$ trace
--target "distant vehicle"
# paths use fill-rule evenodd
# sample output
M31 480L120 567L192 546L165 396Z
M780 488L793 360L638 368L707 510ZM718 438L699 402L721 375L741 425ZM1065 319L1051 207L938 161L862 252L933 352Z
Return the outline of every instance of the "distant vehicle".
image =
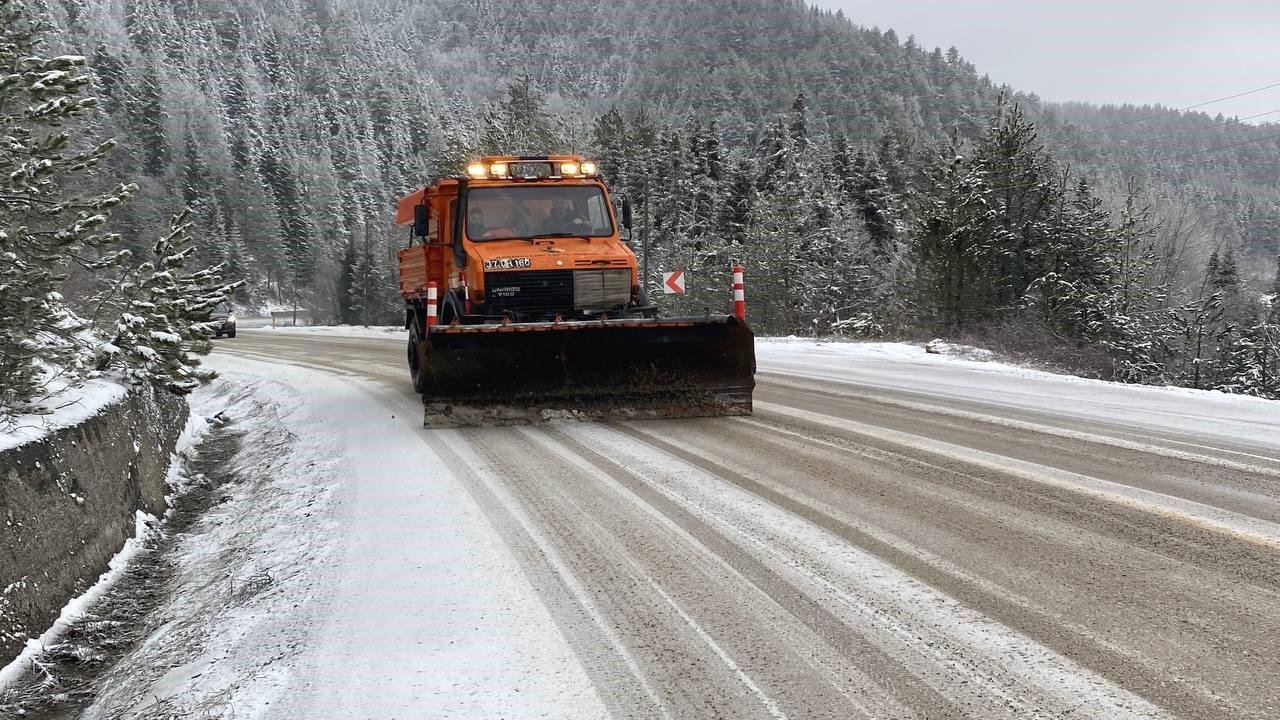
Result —
M215 334L216 339L225 336L231 338L237 337L236 318L233 309L229 303L222 303L213 310L210 317L214 321L220 321L222 323Z

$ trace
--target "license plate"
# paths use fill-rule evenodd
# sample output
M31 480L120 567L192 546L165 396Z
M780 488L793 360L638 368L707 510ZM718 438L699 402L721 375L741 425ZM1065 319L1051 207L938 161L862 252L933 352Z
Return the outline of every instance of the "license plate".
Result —
M528 268L531 267L531 259L526 257L524 258L510 258L490 259L484 260L484 270L502 270Z

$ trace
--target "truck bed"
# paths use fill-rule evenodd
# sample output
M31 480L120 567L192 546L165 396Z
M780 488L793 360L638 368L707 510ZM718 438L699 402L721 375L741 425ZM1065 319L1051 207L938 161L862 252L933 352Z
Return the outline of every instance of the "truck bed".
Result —
M435 279L440 285L439 290L441 297L448 289L448 285L443 276L442 247L433 245L415 245L398 251L400 293L405 300L417 300L426 298L426 291L428 280Z

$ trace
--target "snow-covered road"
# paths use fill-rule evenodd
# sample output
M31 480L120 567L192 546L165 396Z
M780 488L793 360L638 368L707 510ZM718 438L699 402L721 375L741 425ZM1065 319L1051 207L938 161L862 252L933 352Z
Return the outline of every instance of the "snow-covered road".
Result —
M199 612L201 571L218 562L231 577L271 577L271 585L212 618L184 645L149 641L117 667L89 717L140 717L158 705L211 711L211 716L286 718L548 717L553 718L1280 718L1280 404L1192 391L1118 386L927 354L908 346L761 341L756 415L747 418L425 431L403 367L403 338L393 333L342 334L245 330L210 359L224 381L200 400L208 411L228 405L247 435L239 459L248 478L191 540L190 590L176 614Z

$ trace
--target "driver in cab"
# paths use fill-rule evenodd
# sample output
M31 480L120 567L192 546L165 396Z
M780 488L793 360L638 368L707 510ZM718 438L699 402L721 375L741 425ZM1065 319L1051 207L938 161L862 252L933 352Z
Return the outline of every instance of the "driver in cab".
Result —
M467 236L473 239L513 238L516 234L513 229L504 225L497 225L490 227L486 222L485 212L479 208L471 208L468 212ZM495 215L491 209L490 214Z
M549 234L576 234L588 232L590 228L586 219L583 215L570 201L561 199L556 201L544 224L545 231Z

